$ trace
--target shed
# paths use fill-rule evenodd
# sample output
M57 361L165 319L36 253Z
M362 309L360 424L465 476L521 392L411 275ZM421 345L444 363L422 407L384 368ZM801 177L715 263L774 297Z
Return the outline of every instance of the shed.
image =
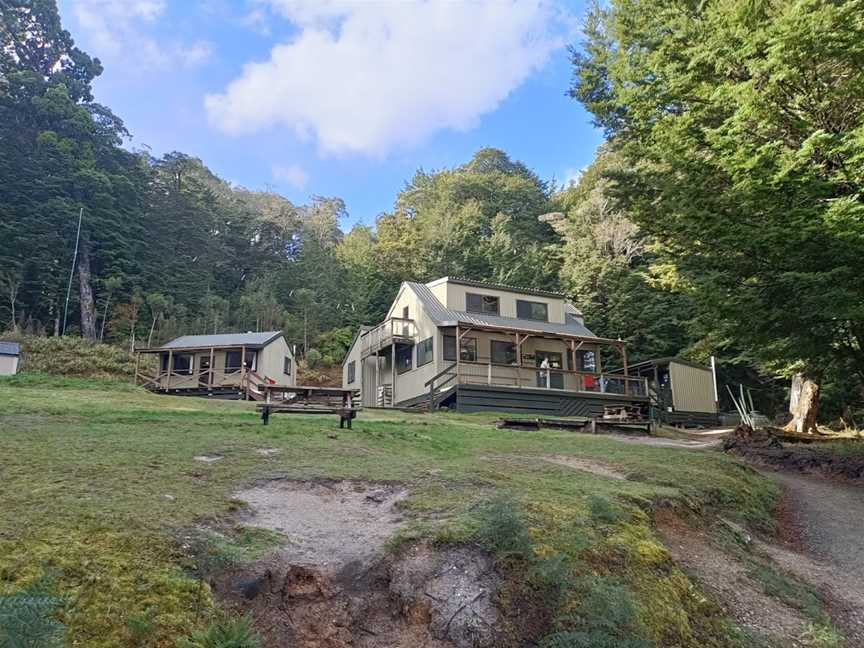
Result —
M13 342L0 341L0 375L14 375L18 372L21 354L21 348L19 343Z
M658 417L663 422L674 425L697 426L715 426L719 424L717 393L714 373L710 367L675 357L667 357L644 361L630 366L630 372L648 379L650 397Z

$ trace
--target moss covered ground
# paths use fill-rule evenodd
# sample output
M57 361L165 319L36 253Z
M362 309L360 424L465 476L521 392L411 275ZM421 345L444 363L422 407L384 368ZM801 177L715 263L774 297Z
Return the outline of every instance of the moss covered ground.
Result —
M389 480L405 483L411 494L404 504L409 522L396 542L424 535L451 542L477 539L489 502L506 501L525 530L515 572L557 589L545 646L575 646L609 640L621 646L746 646L752 643L679 571L652 529L652 509L670 505L697 515L720 514L753 527L768 529L779 492L773 483L722 453L645 446L603 437L548 430L527 432L495 429L492 416L448 413L422 414L364 412L351 430L339 430L335 417L278 416L263 428L250 403L158 396L122 383L25 375L0 381L0 595L14 593L38 582L50 582L64 603L59 614L69 642L79 646L174 646L180 637L206 626L216 609L207 587L195 575L207 571L214 556L237 561L264 551L272 538L231 525L239 504L231 494L255 480L274 477ZM554 453L603 462L630 476L627 480L611 479L546 461L543 457ZM203 526L230 529L202 555L195 544ZM223 459L206 464L194 457L216 454ZM625 628L630 645L615 635Z

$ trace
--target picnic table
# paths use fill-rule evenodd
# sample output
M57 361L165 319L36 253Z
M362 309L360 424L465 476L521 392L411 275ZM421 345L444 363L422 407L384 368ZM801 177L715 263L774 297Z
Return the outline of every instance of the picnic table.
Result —
M259 402L256 408L261 414L263 424L267 426L271 414L286 413L309 414L338 414L340 418L340 428L346 427L350 429L359 409L354 403L358 395L357 390L328 387L306 386L289 386L263 383L256 386L263 397L263 402Z

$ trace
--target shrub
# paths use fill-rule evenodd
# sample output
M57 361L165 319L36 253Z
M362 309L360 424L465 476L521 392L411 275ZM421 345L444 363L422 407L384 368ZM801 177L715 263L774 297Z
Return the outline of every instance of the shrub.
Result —
M63 599L53 595L47 581L41 580L13 594L0 596L0 648L48 648L63 645L65 626L54 616L65 603Z
M305 359L306 364L310 369L314 369L318 367L321 363L322 359L322 354L317 350L313 348L309 350L306 354Z
M475 535L478 542L490 551L500 557L515 557L523 559L529 559L532 553L532 544L525 521L513 502L505 498L497 498L487 503L480 509L478 517L480 523Z
M78 337L64 336L66 337L27 337L21 339L23 356L22 369L29 373L34 373L93 378L128 379L134 375L135 363L134 355L123 349L111 345L97 343Z
M252 626L252 619L249 615L237 618L225 617L218 618L205 629L194 633L188 637L179 639L177 648L261 648L262 640Z

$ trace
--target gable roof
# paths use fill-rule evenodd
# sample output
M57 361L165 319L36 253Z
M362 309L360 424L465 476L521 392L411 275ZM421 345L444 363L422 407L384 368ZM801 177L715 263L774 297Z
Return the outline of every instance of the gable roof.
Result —
M262 348L284 334L280 331L264 332L230 333L207 335L187 335L176 338L159 347L160 349L197 348L224 347L240 347L245 346L252 349Z
M16 342L10 342L0 341L0 355L9 356L20 356L20 344Z
M437 326L454 326L458 324L462 324L507 329L518 329L524 331L533 331L555 335L567 335L571 336L597 338L578 318L578 310L574 307L565 310L565 323L546 322L459 311L447 308L440 302L427 285L414 282L405 282L406 286L414 292L429 317L434 321Z

